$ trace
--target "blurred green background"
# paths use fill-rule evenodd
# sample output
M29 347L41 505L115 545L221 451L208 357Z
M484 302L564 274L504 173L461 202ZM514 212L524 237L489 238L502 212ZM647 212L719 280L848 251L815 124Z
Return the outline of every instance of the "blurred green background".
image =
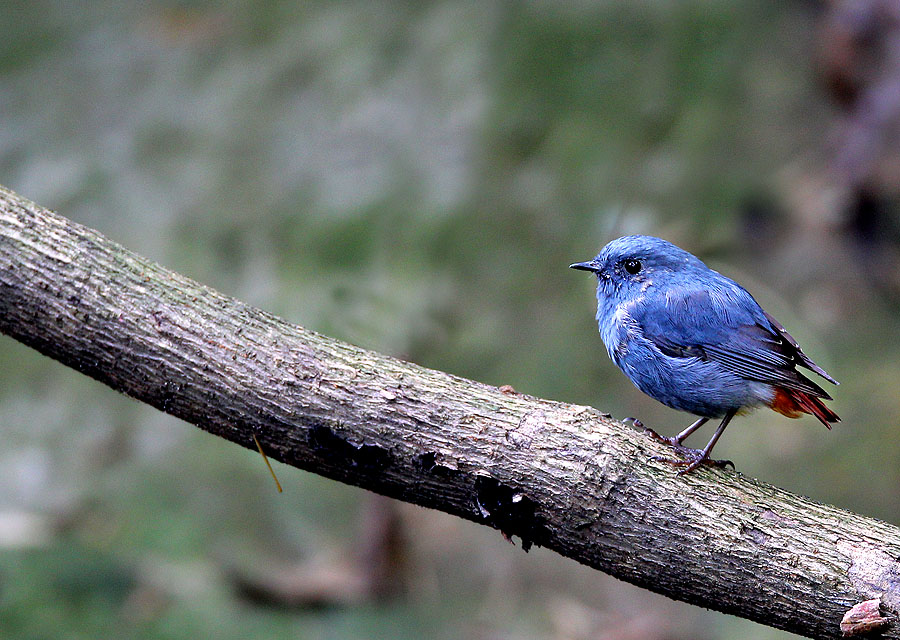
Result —
M670 436L693 420L643 397L608 360L595 327L592 278L566 269L621 234L663 235L744 284L841 383L832 405L845 421L828 433L811 417L794 422L765 411L738 420L715 450L745 473L824 501L900 524L900 341L898 242L892 107L865 98L894 77L890 59L860 50L854 29L867 29L866 47L877 47L890 23L853 20L869 3L711 1L659 2L235 2L0 3L0 183L161 263L294 322L347 341L481 381L640 419ZM128 399L4 337L0 341L0 638L301 638L642 639L785 638L794 636L649 594L539 548L526 555L491 530L276 465L285 493L277 494L260 457Z

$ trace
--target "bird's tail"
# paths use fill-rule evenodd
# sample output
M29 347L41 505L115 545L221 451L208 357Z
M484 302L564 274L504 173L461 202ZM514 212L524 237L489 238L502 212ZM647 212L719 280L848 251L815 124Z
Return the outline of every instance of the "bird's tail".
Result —
M770 405L772 409L790 418L796 418L805 413L813 415L829 429L832 423L840 422L840 417L823 403L822 399L806 392L793 389L788 389L776 386L774 398Z

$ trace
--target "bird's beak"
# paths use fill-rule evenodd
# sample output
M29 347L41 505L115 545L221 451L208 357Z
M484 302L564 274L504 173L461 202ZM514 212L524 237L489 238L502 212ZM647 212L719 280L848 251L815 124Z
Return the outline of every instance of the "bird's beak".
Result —
M588 261L586 262L574 263L568 266L572 269L588 271L596 273L600 273L600 266L594 261Z

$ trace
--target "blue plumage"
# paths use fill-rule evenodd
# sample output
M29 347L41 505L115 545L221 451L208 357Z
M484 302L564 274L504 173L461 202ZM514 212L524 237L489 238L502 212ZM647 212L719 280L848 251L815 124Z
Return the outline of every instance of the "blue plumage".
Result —
M626 236L610 242L592 261L570 265L596 274L598 280L596 317L602 339L611 358L640 390L666 405L701 416L701 420L668 442L681 449L682 440L709 418L724 418L711 443L688 463L687 471L708 460L708 455L725 426L737 411L765 405L794 418L801 413L812 413L827 426L840 419L820 401L831 397L819 386L796 369L798 365L815 372L836 385L835 381L804 354L793 338L739 284L713 270L691 254L662 239L648 236Z

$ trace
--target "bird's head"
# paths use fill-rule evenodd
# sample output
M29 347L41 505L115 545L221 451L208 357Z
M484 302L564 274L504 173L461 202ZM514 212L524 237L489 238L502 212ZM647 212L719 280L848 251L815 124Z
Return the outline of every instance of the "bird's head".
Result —
M634 235L621 237L608 243L596 257L589 261L571 264L570 268L592 272L597 276L600 289L607 293L637 291L657 281L675 277L679 274L689 275L691 271L699 269L705 272L707 268L698 258L667 241L651 236Z

